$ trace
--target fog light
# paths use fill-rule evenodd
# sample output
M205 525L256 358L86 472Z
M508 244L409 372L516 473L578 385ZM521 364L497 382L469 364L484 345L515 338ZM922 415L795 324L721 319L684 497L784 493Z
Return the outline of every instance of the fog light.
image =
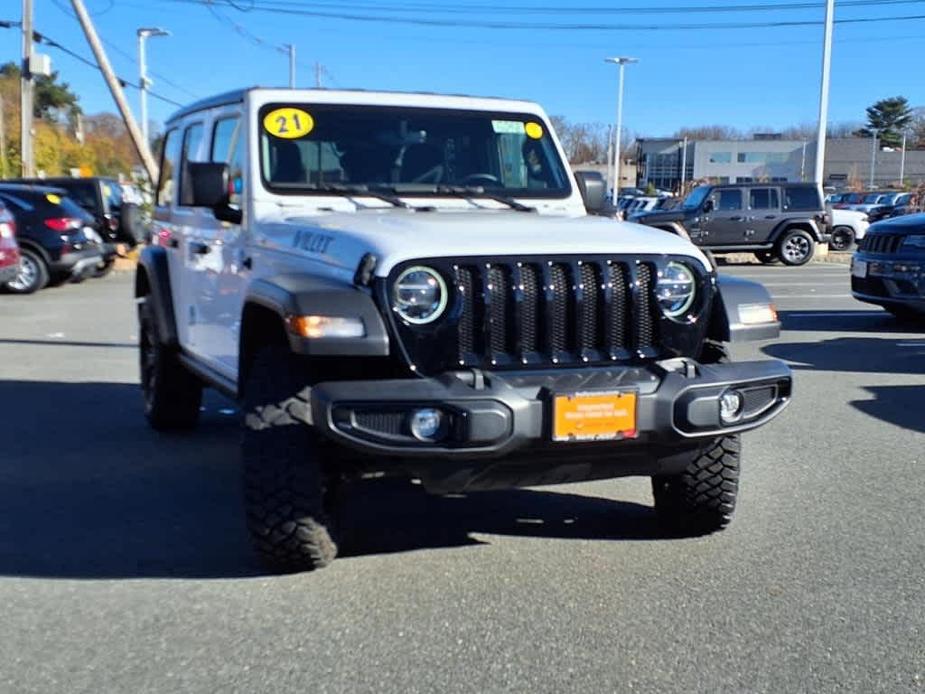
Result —
M416 439L423 441L434 441L440 436L443 426L444 417L440 410L430 408L424 408L412 412L409 421L409 427L412 434Z
M720 418L723 424L727 425L734 424L742 418L744 406L744 398L741 392L734 390L726 390L720 397Z

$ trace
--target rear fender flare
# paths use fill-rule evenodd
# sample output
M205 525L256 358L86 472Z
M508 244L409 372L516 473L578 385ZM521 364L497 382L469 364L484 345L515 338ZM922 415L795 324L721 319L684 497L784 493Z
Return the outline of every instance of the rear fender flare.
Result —
M163 247L150 246L141 251L136 272L135 289L136 300L145 297L152 306L161 342L167 346L176 347L178 343L175 316L170 283L167 252Z

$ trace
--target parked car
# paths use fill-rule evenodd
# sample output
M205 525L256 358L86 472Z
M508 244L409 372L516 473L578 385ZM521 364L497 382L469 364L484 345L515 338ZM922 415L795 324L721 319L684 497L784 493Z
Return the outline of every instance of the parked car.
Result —
M680 208L666 212L655 211L639 216L636 221L688 238L697 245L715 253L752 251L763 262L772 262L778 259L788 265L803 265L813 257L816 244L830 241L831 215L824 205L821 189L813 183L750 183L700 186L691 191Z
M223 94L183 109L167 121L155 217L157 243L142 250L136 281L144 410L152 427L162 430L195 426L205 384L241 401L244 510L256 551L271 568L284 571L320 569L336 557L342 495L367 476L415 477L429 491L444 493L642 475L651 477L656 514L674 533L705 534L729 524L738 491L739 434L769 422L791 401L792 373L781 360L730 362L723 342L775 337L780 329L771 297L759 283L717 275L704 253L684 239L589 214L603 208L603 179L571 173L545 111L531 102L399 93L253 89Z
M145 234L138 205L124 200L122 186L116 179L101 177L54 177L42 179L14 179L18 182L53 186L65 190L74 201L95 218L96 223L94 227L102 237L106 259L104 266L97 271L96 276L102 276L110 271L117 255L117 244L124 244L130 248L144 241Z
M849 209L854 205L862 204L867 193L855 192L843 193L837 202L833 202L832 207L840 209Z
M18 275L4 284L8 291L24 294L35 292L49 284L69 280L80 281L93 274L104 264L103 247L94 226L94 219L65 194L62 189L45 186L2 183L0 187L0 199L9 209L15 218L17 238L20 248L21 261Z
M7 207L0 201L0 285L15 279L19 273L20 261L20 253L15 231L15 219Z
M831 212L832 228L831 238L829 244L830 249L837 251L849 250L853 245L863 239L870 225L867 214L852 210L832 208Z
M872 223L895 216L900 216L905 213L909 206L913 197L913 193L903 192L894 192L886 195L881 201L878 207L868 213L869 218Z
M853 203L849 204L848 209L863 212L869 215L873 214L877 214L880 209L884 207L886 203L891 197L891 193L881 192L869 192L863 196L860 203Z
M922 280L925 269L925 214L920 213L885 220L872 226L853 257L851 268L851 282L853 296L860 301L881 306L901 320L922 319L925 314L925 284Z

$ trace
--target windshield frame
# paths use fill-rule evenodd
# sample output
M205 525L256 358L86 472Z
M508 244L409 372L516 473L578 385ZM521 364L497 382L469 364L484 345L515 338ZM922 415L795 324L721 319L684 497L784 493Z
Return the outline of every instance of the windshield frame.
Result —
M572 198L575 193L571 168L547 118L535 112L423 106L358 104L348 103L274 100L260 105L253 125L256 147L255 158L261 184L264 190L274 195L293 197L336 197L340 193L311 188L315 184L307 183L305 188L275 184L268 179L263 160L263 141L268 136L262 127L263 119L269 112L281 108L297 108L310 112L330 111L335 112L339 109L374 112L416 112L439 115L478 115L488 120L538 122L544 129L543 137L537 142L549 139L550 151L555 154L555 161L550 164L560 166L564 187L555 189L490 187L483 186L484 192L472 192L468 197L487 200L500 196L509 198L542 201L563 201ZM393 183L357 182L344 185L367 185L371 191L383 186L389 188L391 194L402 197L432 199L441 199L459 197L443 192L434 192L420 189L422 184L408 183ZM445 183L440 185L457 186L462 184Z

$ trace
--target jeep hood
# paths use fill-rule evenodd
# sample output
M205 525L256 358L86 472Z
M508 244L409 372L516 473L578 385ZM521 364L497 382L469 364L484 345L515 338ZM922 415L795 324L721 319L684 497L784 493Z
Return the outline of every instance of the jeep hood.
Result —
M683 210L668 210L666 211L657 211L644 213L637 218L640 223L651 224L659 223L682 222L686 220L691 215Z
M672 254L694 257L708 270L711 264L697 248L685 240L670 233L641 225L593 216L555 216L510 211L446 212L442 211L422 212L389 209L290 217L260 225L261 245L306 255L340 267L352 274L365 254L370 253L377 258L376 275L385 277L395 265L410 260L437 257L559 255L613 255Z

